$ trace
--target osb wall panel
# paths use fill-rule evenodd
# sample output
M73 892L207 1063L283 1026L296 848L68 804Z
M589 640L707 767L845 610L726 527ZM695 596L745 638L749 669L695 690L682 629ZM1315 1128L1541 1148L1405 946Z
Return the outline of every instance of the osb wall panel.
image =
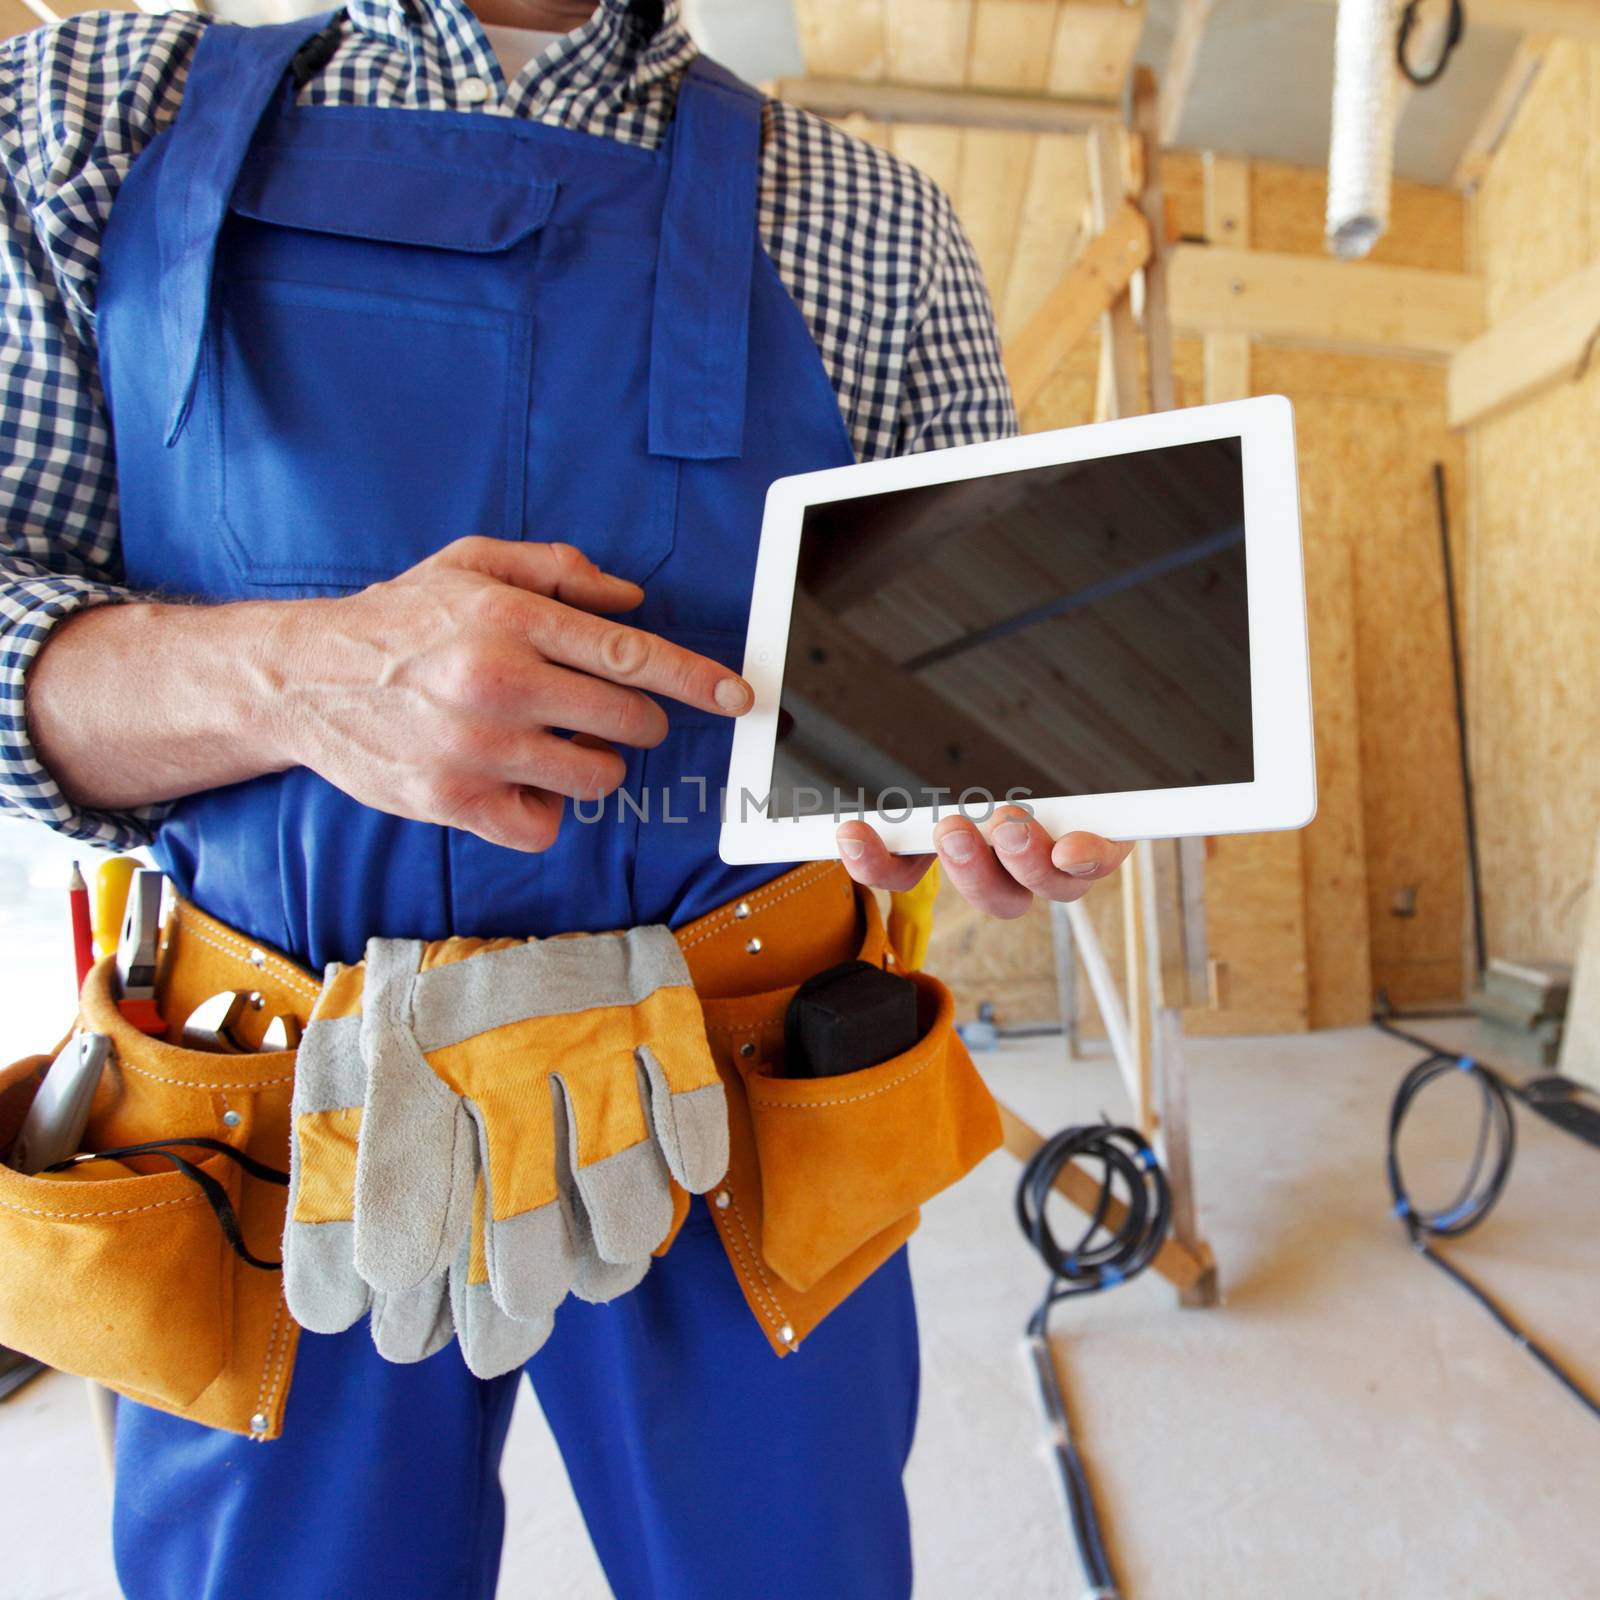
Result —
M1254 365L1257 388L1290 393L1296 402L1318 744L1319 818L1305 833L1311 1017L1314 1023L1368 1002L1367 979L1397 1004L1449 1000L1462 995L1465 842L1444 588L1431 470L1434 460L1443 461L1459 528L1464 495L1464 450L1444 425L1443 370L1408 363L1349 360L1364 371L1354 393L1341 391L1305 352L1257 349ZM1395 383L1385 386L1381 374L1395 369Z
M1485 926L1491 954L1562 959L1574 957L1592 886L1593 844L1600 803L1600 631L1593 620L1600 587L1600 497L1597 493L1596 440L1600 438L1600 370L1473 430L1472 518L1468 582L1471 620L1468 689L1485 895ZM1553 47L1481 185L1476 207L1476 244L1493 322L1600 255L1600 49L1565 41Z

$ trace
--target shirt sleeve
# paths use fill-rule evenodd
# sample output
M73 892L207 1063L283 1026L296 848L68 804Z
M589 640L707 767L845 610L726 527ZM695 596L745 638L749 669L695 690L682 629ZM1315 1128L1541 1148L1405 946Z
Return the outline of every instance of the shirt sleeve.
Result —
M928 262L906 358L897 426L899 454L993 440L1017 434L1019 426L1009 382L1004 369L994 311L975 252L948 198L937 189Z
M19 36L0 46L0 412L0 811L30 817L70 836L120 849L147 843L163 805L113 813L75 808L40 761L29 734L25 700L28 671L59 622L85 607L128 599L121 578L113 444L99 379L93 312L100 237L115 191L134 156L175 112L187 60L200 18L101 12Z

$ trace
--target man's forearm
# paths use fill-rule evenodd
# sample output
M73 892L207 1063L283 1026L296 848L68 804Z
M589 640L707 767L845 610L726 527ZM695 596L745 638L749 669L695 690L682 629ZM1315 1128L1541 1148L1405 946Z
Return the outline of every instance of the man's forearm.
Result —
M30 735L40 759L73 805L112 811L169 800L290 766L280 748L275 661L282 658L284 625L303 603L266 601L204 606L135 602L89 608L61 622L29 672L26 699Z

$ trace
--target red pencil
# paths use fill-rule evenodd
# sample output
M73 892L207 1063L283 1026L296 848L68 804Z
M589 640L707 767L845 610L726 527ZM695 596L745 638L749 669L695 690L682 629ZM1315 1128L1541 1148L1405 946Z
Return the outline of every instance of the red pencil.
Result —
M77 986L80 991L94 963L94 953L91 923L89 892L78 863L74 861L69 882L69 898L77 978Z

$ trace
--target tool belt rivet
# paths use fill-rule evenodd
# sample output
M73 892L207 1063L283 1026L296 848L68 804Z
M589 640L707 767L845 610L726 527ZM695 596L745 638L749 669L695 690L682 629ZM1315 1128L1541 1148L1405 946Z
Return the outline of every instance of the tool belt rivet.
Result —
M746 943L746 949L747 953L754 954L758 953L762 950L763 946L762 940L758 937L753 937Z
M251 947L247 958L251 965L261 969L265 966L267 957L264 951L257 947Z
M795 1334L793 1328L786 1323L778 1331L778 1337L781 1342L787 1345L792 1345L795 1341Z
M250 1419L249 1425L252 1434L265 1434L269 1427L269 1419L264 1413L256 1412Z
M714 1198L714 1204L719 1209L727 1209L731 1203L731 1196L728 1191L722 1190L717 1192Z
M739 1046L739 1053L742 1058L751 1058L755 1053L755 1046L753 1042L746 1041Z
M734 916L736 920L746 920L751 914L751 907L748 901L740 901L735 908Z
M242 1120L241 1114L235 1110L230 1109L224 1113L221 1120L226 1127L233 1128L239 1126Z

